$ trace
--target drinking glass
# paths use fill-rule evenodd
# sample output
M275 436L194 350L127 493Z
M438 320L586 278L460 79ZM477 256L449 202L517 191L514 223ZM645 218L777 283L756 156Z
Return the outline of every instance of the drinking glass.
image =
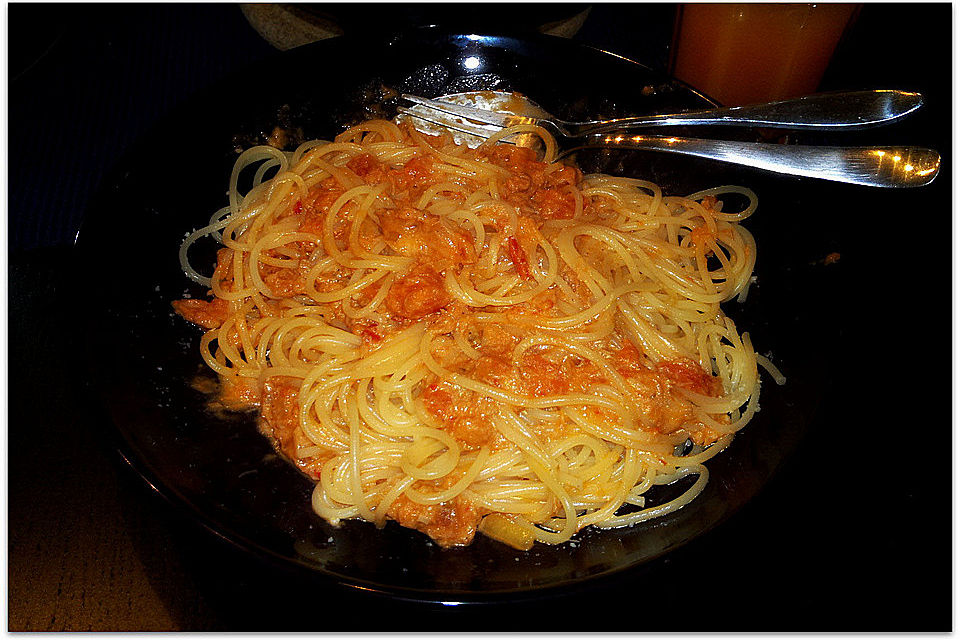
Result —
M679 6L671 58L671 68L673 75L726 106L736 106L801 96L815 92L837 45L847 27L856 18L860 4L774 4L720 3L716 4L687 4Z

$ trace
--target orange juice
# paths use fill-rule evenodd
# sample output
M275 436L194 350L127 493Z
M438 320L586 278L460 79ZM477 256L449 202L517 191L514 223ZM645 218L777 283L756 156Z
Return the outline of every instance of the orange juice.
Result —
M681 6L672 55L674 75L725 105L742 105L799 96L815 92L844 30L859 6L854 4L757 4L725 3L721 4L690 4Z

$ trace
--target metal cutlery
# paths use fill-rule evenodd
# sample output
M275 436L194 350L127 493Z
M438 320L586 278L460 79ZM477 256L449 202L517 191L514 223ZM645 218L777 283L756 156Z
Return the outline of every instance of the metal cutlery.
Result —
M924 103L921 94L894 90L873 90L865 91L825 93L798 98L755 105L709 109L669 114L657 114L620 118L575 122L563 120L541 111L540 115L500 113L476 104L482 111L473 110L469 107L407 94L401 97L412 102L491 125L506 127L533 119L532 123L547 129L552 133L571 137L639 127L711 125L823 130L858 129L893 122L915 111ZM508 103L510 94L499 92L483 92L493 95L479 97L482 103Z
M557 139L559 157L587 148L634 149L682 154L743 165L779 173L876 187L914 187L929 184L938 175L941 157L935 150L912 146L870 146L858 147L793 145L717 140L661 135L636 134L624 129L608 132L611 123L629 121L634 128L651 121L655 124L734 124L729 113L741 108L689 112L693 119L680 122L685 114L573 123L556 119L536 104L519 95L499 92L471 92L449 95L433 100L407 95L402 96L416 105L412 108L400 107L400 113L416 120L469 136L461 141L475 146L505 128L522 124L532 124L546 128ZM895 91L854 92L861 106L871 104L876 108L853 125L853 110L834 118L835 126L857 127L895 120L916 109L923 102L919 95ZM788 121L797 122L797 103L822 106L830 102L806 102L802 99L772 105L793 104L789 109L772 108L762 120L764 127L774 121L785 127ZM523 134L509 137L504 141L542 151L542 140L536 135ZM826 110L821 109L818 116L805 116L806 128L825 128ZM769 104L757 108L749 120L737 119L736 124L758 126L759 111L771 108ZM875 98L868 101L866 94Z

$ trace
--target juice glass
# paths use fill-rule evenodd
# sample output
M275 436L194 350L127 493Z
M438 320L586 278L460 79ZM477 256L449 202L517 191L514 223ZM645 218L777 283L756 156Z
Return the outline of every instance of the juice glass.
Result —
M724 105L735 106L795 97L815 92L837 44L847 26L854 19L860 4L771 4L723 3L719 4L686 4L680 6L671 57L673 75Z

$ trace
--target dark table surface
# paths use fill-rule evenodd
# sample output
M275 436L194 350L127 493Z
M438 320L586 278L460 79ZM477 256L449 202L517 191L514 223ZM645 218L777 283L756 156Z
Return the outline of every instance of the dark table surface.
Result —
M82 362L77 362L76 309L64 305L72 244L90 195L125 150L172 109L206 86L277 52L250 27L237 5L11 5L9 9L8 274L8 622L10 630L422 630L566 629L560 611L575 609L586 630L946 631L952 629L951 233L952 229L951 80L952 7L948 4L867 5L824 78L821 89L900 88L922 91L928 99L924 113L896 131L900 141L937 147L944 155L944 170L932 187L897 194L873 192L836 220L839 252L837 324L843 337L827 375L832 381L803 442L765 489L729 522L645 569L546 600L484 607L440 607L393 601L337 587L307 589L227 547L153 494L120 460L104 438L103 414L81 391ZM575 39L660 68L666 64L675 5L595 5ZM922 56L907 43L929 46Z

